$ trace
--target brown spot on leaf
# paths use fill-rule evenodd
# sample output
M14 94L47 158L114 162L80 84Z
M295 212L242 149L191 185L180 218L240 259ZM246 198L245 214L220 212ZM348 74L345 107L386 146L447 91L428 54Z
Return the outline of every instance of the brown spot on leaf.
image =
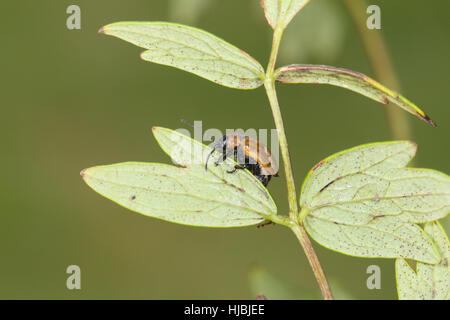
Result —
M341 179L343 177L339 177L334 180L330 182L322 188L319 192L321 192L325 190L327 188L332 184L337 181Z
M378 202L380 199L380 197L378 193L377 193L374 199L374 202Z
M311 170L312 171L316 170L319 166L326 162L327 161L323 160L321 161L314 166Z
M425 114L422 118L428 123L432 125L433 127L437 127L437 124L430 118L426 115Z
M319 192L322 192L331 185L334 181L332 181L330 182L322 188L321 188Z

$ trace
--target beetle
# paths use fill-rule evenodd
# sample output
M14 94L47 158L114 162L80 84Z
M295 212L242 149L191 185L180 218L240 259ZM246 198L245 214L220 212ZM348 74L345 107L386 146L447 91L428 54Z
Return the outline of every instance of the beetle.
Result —
M206 160L205 169L207 171L208 161L210 157L215 151L219 151L224 155L215 162L216 166L225 161L227 157L234 156L238 163L233 169L226 172L233 173L240 169L247 169L265 186L267 186L272 176L278 177L278 165L268 148L262 143L247 136L236 134L230 134L222 136L222 138L214 142L213 149L208 155Z

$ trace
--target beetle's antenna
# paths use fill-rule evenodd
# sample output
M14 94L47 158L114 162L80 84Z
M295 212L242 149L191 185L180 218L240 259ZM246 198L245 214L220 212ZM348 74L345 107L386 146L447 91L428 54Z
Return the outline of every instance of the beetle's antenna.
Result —
M194 125L186 120L182 119L180 119L182 123L183 121L183 123L188 125L193 128L194 128Z
M215 147L208 155L206 159L205 169L207 172L208 163L210 156L216 151Z

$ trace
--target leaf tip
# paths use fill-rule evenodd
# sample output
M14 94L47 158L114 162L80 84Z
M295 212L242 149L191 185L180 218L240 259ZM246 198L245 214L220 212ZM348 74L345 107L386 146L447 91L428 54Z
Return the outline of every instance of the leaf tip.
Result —
M399 143L405 145L409 145L408 150L411 149L411 152L407 152L411 154L411 159L415 156L418 150L418 144L416 142L409 140L400 140L398 141L394 141L394 143Z
M425 121L433 126L433 127L437 127L437 125L430 117L425 114L423 117L424 121Z
M98 31L99 34L111 35L111 30L113 26L114 28L115 24L116 23L111 23L113 24L109 24L101 27Z
M86 171L89 169L86 168L82 170L81 169L80 175L84 180L86 173Z
M148 57L147 60L144 56L145 54L149 52L149 50L144 50L146 51L142 51L139 55L140 59L147 61L148 61Z
M160 131L161 127L156 126L152 126L151 130L153 135L156 139L157 141L158 139L158 131Z
M259 1L261 8L265 9L264 2L264 0L261 0Z
M260 5L264 11L264 14L267 21L269 25L272 29L275 29L276 25L274 21L271 20L270 14L264 0L260 0Z

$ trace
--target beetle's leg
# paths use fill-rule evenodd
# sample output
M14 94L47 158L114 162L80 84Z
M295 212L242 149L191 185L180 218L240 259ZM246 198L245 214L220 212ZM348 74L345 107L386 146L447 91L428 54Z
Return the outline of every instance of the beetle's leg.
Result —
M230 170L226 170L228 171L226 172L231 174L237 171L238 169L241 170L245 169L245 167L239 165L235 165L234 168L235 169Z
M226 150L228 151L224 152L222 158L218 159L215 163L216 167L217 166L221 163L225 161L226 159L234 154L234 150L232 149L230 150Z
M238 162L238 164L244 167L248 164L247 157L242 147L240 146L239 145L236 149L235 154L236 158L236 162Z
M266 188L270 180L271 176L269 174L268 176L264 175L256 175L256 177Z
M275 225L275 223L269 220L266 220L256 225L257 228L264 227L264 226L272 224Z
M206 159L205 168L206 172L207 171L208 163L210 157L215 151L215 147L208 155Z
M271 175L267 175L266 177L266 181L265 186L267 186L267 185L270 181L272 176Z

